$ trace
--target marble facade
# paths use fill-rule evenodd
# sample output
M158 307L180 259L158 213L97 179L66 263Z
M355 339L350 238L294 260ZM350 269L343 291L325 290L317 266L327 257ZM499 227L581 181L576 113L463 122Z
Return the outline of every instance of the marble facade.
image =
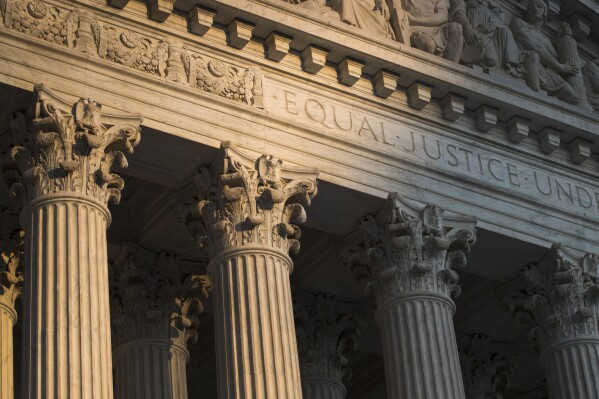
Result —
M31 0L0 0L0 399L116 398L395 399L595 399L599 397L599 157L599 4L594 0Z

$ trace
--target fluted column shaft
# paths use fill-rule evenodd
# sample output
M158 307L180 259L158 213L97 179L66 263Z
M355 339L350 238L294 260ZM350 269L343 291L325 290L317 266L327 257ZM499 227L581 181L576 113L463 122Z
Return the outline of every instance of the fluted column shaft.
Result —
M214 304L219 398L272 399L290 399L302 397L297 348L290 288L289 276L291 269L291 261L289 257L278 252L259 247L244 246L224 252L210 264L211 276L214 283Z
M346 390L343 385L331 379L321 378L323 379L315 378L302 378L302 390L304 399L344 399L346 396Z
M13 327L17 319L17 315L15 310L11 305L4 303L0 298L0 399L14 399L14 386L13 351Z
M561 345L557 345L544 352L541 356L541 363L546 370L548 391L551 399L571 398L584 399L599 398L599 338L592 337L587 339L581 338L574 339Z
M168 340L138 340L123 345L114 351L115 377L115 398L128 399L180 399L188 397L186 371L186 364L189 358L189 354L186 348L173 344Z
M74 196L56 196L34 201L22 213L22 223L26 232L25 259L24 311L23 338L24 355L23 368L23 398L68 398L111 399L113 395L107 263L106 232L109 214L107 209L96 203Z
M433 294L424 293L420 295L409 295L377 309L376 320L381 329L388 395L393 399L465 398L453 321L454 305L450 299Z

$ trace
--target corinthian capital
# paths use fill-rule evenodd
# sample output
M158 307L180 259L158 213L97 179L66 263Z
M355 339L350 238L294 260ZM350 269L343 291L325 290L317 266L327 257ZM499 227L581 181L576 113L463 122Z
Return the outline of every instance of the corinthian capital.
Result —
M12 213L9 209L0 210L0 301L14 309L15 300L22 294L22 287L23 277L22 273L24 257L24 233L20 228L18 222L18 216Z
M218 156L210 168L201 167L195 174L195 184L197 188L197 199L183 206L179 207L176 211L183 222L187 225L192 236L214 256L227 249L249 245L256 245L286 253L299 251L300 228L296 225L307 221L304 205L309 206L317 193L316 179L318 170L285 166L281 160L271 155L262 155L256 160L242 153L228 143L223 143Z
M140 140L140 127L141 119L140 115L119 116L102 113L102 105L91 99L81 99L74 104L64 101L42 85L35 85L32 106L24 113L15 113L11 121L11 127L16 139L15 145L10 149L8 156L10 162L3 167L7 181L13 194L22 194L25 204L44 195L73 193L84 196L105 205L110 200L118 204L124 183L119 176L111 172L112 166L127 167L125 153L131 153Z
M332 295L321 294L309 301L305 298L294 298L296 329L298 344L301 375L303 379L310 378L327 379L342 385L343 378L349 378L351 371L348 367L350 354L358 349L356 341L365 323L365 319L361 315L347 314L339 314L336 308L336 301Z
M532 326L531 335L543 350L564 340L578 337L582 338L592 336L599 339L599 256L587 254L582 257L576 257L569 253L559 244L554 244L541 261L523 268L524 288L520 291L512 293L503 299L503 303L507 310L521 321L528 321Z
M504 392L509 388L510 382L510 377L517 363L518 357L515 353L505 352L496 353L491 350L491 343L488 337L480 334L476 334L468 339L469 342L461 342L459 353L466 396L467 399L503 399Z
M143 339L152 339L168 341L185 348L188 341L196 342L199 316L205 310L201 299L207 297L211 287L211 283L207 276L189 274L182 270L182 261L173 254L165 253L156 254L136 246L130 244L123 247L120 254L111 267L111 314L113 330L113 344L115 348L128 342Z
M367 289L373 293L378 305L401 294L420 291L435 292L448 296L459 296L458 275L452 268L457 267L464 267L466 263L464 251L468 251L475 242L475 219L463 217L443 217L444 210L431 204L423 209L415 207L396 194L390 194L385 205L377 216L367 215L360 220L361 244L344 250L341 254L342 260L347 263L356 277Z

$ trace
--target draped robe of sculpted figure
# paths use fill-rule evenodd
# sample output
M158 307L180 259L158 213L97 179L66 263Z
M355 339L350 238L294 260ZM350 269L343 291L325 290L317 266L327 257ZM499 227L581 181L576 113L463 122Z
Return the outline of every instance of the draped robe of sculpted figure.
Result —
M459 62L463 46L462 29L458 23L453 22L449 22L449 0L404 0L404 9L409 18L411 43L413 47L426 51L432 54L438 55L455 62Z
M518 44L522 51L522 56L526 74L527 84L534 90L542 89L568 103L579 104L578 95L564 78L577 74L581 69L568 63L561 63L558 59L558 54L551 41L541 30L546 18L547 6L543 0L529 0L527 8L527 21L515 17L511 22L510 27Z
M586 89L587 95L589 102L596 112L599 112L599 59L595 59L594 61L589 61L583 68L583 73Z
M503 20L503 13L499 4L494 0L451 0L451 10L452 20L461 24L463 28L464 38L467 46L464 52L463 61L468 64L479 64L484 67L501 71L516 76L520 75L516 69L520 61L520 51L511 31Z
M390 17L389 9L385 0L330 0L329 4L332 10L336 11L340 16L342 21L350 25L358 27L370 33L395 40L395 35L393 30L389 21Z

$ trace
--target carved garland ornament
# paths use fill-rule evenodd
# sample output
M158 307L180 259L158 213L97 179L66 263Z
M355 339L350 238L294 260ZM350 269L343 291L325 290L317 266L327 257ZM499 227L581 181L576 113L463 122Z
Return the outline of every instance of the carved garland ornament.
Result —
M366 215L360 222L360 228L363 244L343 250L340 257L351 269L358 281L362 283L368 293L373 293L376 301L379 305L401 294L422 291L434 291L449 297L457 297L460 292L457 273L452 268L466 267L464 251L468 251L475 242L476 236L473 219L464 219L462 225L449 230L444 226L443 211L440 207L430 205L421 210L415 208L396 195L390 195L384 208L377 217Z
M259 245L285 253L299 251L300 228L295 224L306 222L306 215L303 204L309 206L317 193L316 179L318 172L312 169L282 167L282 161L273 156L263 155L255 161L225 143L221 148L220 153L210 169L203 167L196 172L195 179L199 200L176 208L176 212L200 245L208 249L212 257L225 249L247 245Z
M36 85L34 91L33 106L25 113L14 113L11 122L11 128L16 138L16 145L10 149L3 171L13 195L22 195L25 205L39 197L57 193L78 193L94 199L105 206L110 200L118 204L124 184L123 179L110 171L114 166L127 167L126 155L131 153L140 140L141 116L123 117L102 114L102 105L91 99L81 99L73 106L60 99L41 85Z
M154 254L137 247L130 245L122 248L121 253L111 267L110 291L113 343L115 348L134 340L151 338L167 340L184 348L190 340L194 344L198 339L197 331L200 314L204 312L203 298L207 297L212 286L208 276L183 273L180 269L179 259L171 253Z
M147 36L120 27L101 20L92 14L78 9L72 11L38 0L0 0L0 10L4 27L38 38L98 57L163 79L258 108L263 108L262 75L259 68L245 68L208 57L192 50L175 41Z

